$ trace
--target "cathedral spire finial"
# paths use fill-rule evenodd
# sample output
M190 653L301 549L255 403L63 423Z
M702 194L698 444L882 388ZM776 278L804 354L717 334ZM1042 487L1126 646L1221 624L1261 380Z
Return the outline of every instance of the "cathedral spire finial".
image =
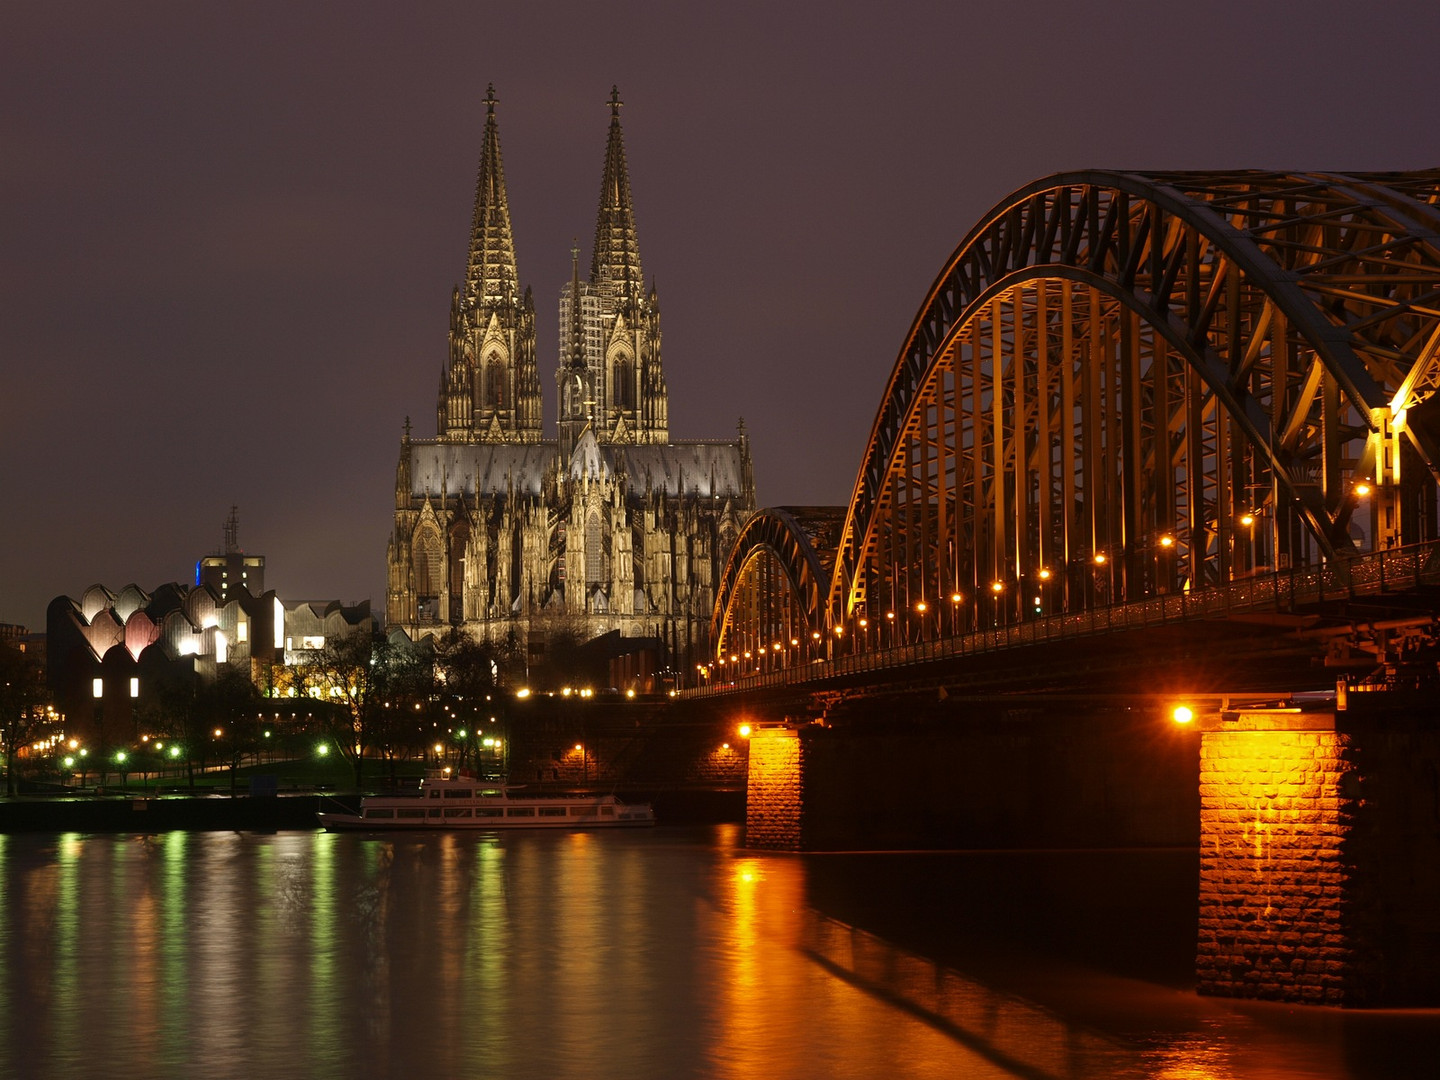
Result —
M488 86L485 99L486 115L477 181L471 240L466 272L465 297L473 302L519 294L518 274L495 111L496 100L493 83Z
M590 278L590 284L613 290L613 302L616 308L643 297L643 277L619 113L621 105L617 87L613 87L610 101L611 113Z

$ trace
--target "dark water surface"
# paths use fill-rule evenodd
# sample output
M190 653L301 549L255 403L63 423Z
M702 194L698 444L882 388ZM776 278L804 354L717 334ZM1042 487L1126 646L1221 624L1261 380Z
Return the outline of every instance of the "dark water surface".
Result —
M384 837L317 833L0 836L0 1074L6 1077L623 1078L1153 1077L1192 1080L1440 1076L1440 1012L1344 1013L1199 999L1189 990L1195 866L1194 852L764 855L736 848L737 830L726 828L595 833L438 834Z

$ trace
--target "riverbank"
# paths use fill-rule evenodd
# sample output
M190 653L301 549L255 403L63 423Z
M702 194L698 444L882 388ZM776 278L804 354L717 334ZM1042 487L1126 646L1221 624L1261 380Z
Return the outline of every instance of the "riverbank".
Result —
M344 809L353 813L360 803L358 794L308 791L268 795L179 794L147 795L138 793L43 796L21 796L0 799L0 833L35 832L158 832L175 830L264 832L318 828L317 812ZM653 803L659 824L686 825L743 822L745 794L743 789L719 788L673 788L657 790L616 790L622 800Z

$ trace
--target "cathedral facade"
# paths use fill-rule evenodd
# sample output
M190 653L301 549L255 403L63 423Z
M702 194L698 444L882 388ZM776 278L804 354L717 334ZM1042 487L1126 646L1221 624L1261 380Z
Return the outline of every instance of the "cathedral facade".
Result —
M465 279L452 293L448 357L440 377L435 438L413 438L407 419L396 475L394 526L388 547L387 624L417 638L457 627L479 640L523 645L534 658L557 633L581 642L617 631L625 638L659 638L672 666L685 670L703 657L719 574L741 523L755 508L753 474L743 422L733 442L671 441L662 354L658 295L645 289L619 115L621 103L614 92L590 272L582 278L578 250L572 252L572 279L561 288L556 375L557 438L544 438L532 290L520 286L491 88L487 109Z

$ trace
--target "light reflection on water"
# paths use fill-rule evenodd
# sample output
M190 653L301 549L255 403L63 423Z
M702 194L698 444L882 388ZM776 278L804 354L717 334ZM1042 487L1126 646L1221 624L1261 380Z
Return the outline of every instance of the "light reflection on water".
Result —
M1207 1001L1177 990L993 948L973 973L963 947L903 947L836 918L837 883L867 900L878 923L900 926L922 906L914 889L887 899L878 882L901 880L896 860L762 855L737 849L735 830L661 830L641 832L373 837L322 833L0 836L0 959L0 1075L7 1077L498 1077L595 1078L1017 1077L1035 1080L1136 1076L1183 1080L1411 1075L1407 1061L1435 1060L1437 1014L1369 1017ZM979 875L982 862L956 854L911 866L918 882Z

